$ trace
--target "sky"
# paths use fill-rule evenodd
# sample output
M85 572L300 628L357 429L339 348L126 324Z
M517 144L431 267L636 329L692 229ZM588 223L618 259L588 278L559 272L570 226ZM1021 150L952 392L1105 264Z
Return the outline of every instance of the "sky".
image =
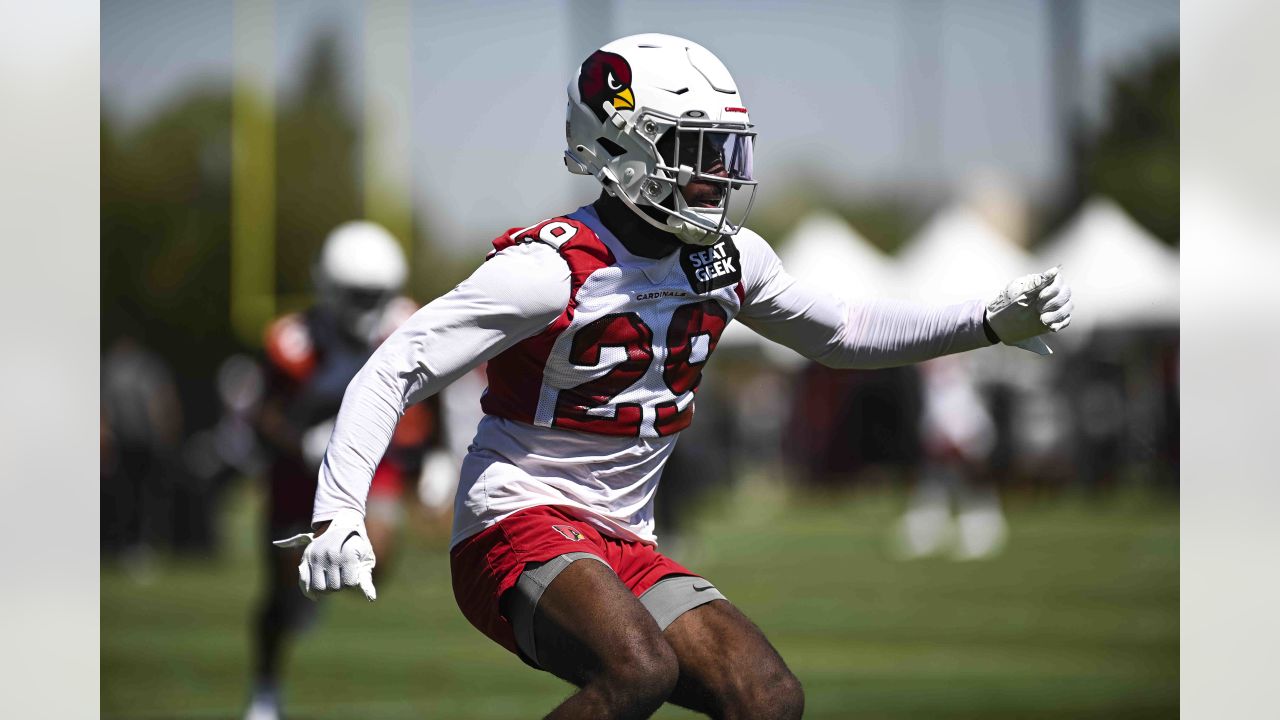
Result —
M587 202L598 192L593 179L569 175L562 165L565 86L582 57L611 38L639 32L663 32L692 38L717 54L735 76L759 133L756 170L762 181L759 202L766 203L796 179L822 183L838 194L853 195L917 186L955 190L979 171L997 171L1035 197L1051 191L1062 170L1050 83L1050 0L864 0L860 2L758 2L721 0L612 3L573 0L462 2L399 0L409 4L409 111L407 135L415 207L439 243L452 248L472 248L511 226L524 226ZM102 3L102 112L124 126L140 123L196 85L231 82L233 2L116 0ZM1095 123L1104 115L1107 76L1178 40L1177 0L1083 0L1081 21L1080 110ZM290 93L310 42L322 31L338 32L353 110L361 104L365 53L363 1L277 0L274 5L277 93ZM908 79L928 66L939 70L933 83Z

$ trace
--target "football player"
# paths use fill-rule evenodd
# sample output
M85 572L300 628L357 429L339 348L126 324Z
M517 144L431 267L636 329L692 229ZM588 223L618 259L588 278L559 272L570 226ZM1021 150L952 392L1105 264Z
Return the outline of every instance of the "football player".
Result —
M794 282L766 241L743 225L757 182L752 164L755 131L736 83L719 59L695 42L648 33L616 40L588 56L569 85L566 162L571 172L593 176L604 188L594 204L499 235L488 258L468 279L415 314L375 352L348 389L322 464L310 532L282 542L308 546L297 572L307 595L356 586L375 599L364 498L400 413L486 360L488 381L481 422L463 464L455 504L451 560L454 597L472 625L529 664L579 687L549 718L645 718L667 701L717 717L794 718L803 710L801 685L760 630L708 580L661 553L656 543L652 506L660 474L680 431L691 423L700 374L732 319L827 366L875 369L980 348L1002 341L1045 350L1037 336L1066 327L1071 314L1070 292L1055 270L1014 280L990 306L981 299L941 308L883 302L854 305Z
M274 539L309 527L319 465L347 385L383 339L413 314L417 304L399 294L408 271L401 247L385 228L371 222L355 221L339 225L327 237L312 272L318 303L305 312L285 315L268 326L264 343L267 391L256 421L257 430L269 454L268 531ZM246 719L269 720L279 717L280 697L278 688L285 646L292 635L310 623L315 608L296 591L296 569L301 552L268 547L266 587L254 619L254 691ZM383 559L389 556L401 513L400 498L407 479L415 478L425 443L433 432L434 416L426 404L408 410L389 438L390 449L377 464L368 487L367 537Z

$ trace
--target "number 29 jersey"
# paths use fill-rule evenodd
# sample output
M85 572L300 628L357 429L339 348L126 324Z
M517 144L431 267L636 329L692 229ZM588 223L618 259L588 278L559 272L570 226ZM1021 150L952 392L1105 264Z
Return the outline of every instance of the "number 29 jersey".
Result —
M569 299L563 312L543 332L523 340L492 359L487 368L489 388L482 401L484 413L537 426L613 436L648 438L671 436L690 425L694 411L694 397L704 367L730 320L739 312L743 299L741 257L728 238L710 247L686 246L679 252L658 260L633 256L601 224L589 207L566 217L549 220L498 238L493 255L516 244L540 242L554 247L570 269Z
M488 360L488 387L480 403L486 415L463 463L455 507L453 544L517 511L534 505L568 505L606 534L654 543L653 496L679 431L691 423L701 372L729 322L742 308L744 292L740 252L729 240L707 248L689 246L660 260L634 256L601 223L589 205L573 213L498 237L490 257L528 243L551 246L558 258L544 248L541 255L568 267L568 295L562 312L544 327Z

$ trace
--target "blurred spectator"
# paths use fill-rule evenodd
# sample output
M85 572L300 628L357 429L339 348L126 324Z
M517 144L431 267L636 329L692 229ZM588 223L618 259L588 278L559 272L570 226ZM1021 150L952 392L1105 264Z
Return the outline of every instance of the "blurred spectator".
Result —
M1178 446L1177 329L1129 328L1122 331L1100 331L1093 334L1083 348L1067 357L1062 382L1071 411L1073 445L1071 454L1081 486L1093 493L1105 493L1126 482L1142 484L1176 492L1178 484L1177 465Z
M914 466L920 455L917 426L920 410L919 372L914 366L870 371L834 370L812 362L800 374L794 395L786 445L791 465L799 471L801 479L809 484L828 487L847 484L866 470L873 468L904 470Z
M909 505L898 526L898 550L905 559L918 558L950 550L954 559L971 560L992 557L1002 549L1008 533L996 485L998 471L1005 465L1008 452L1001 447L998 421L978 386L970 357L959 356L936 359L920 365L924 400L919 429L924 455Z
M123 335L114 342L102 358L101 377L101 440L103 465L101 473L101 548L105 555L113 556L125 553L127 559L143 563L163 536L170 474L182 432L182 410L170 370L164 360L144 347L132 335Z
M184 482L175 492L174 512L177 519L174 540L177 549L209 554L218 549L217 522L221 490L235 477L257 477L265 469L265 457L253 424L262 403L265 379L261 366L247 355L237 354L226 359L217 369L216 392L221 412L215 425L192 434L183 445Z

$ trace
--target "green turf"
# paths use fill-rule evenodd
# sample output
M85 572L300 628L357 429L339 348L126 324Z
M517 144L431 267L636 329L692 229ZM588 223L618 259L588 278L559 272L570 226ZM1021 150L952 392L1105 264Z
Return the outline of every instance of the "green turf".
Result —
M764 629L805 686L808 718L1168 718L1177 716L1178 650L1178 527L1176 506L1148 498L1093 503L1011 504L1011 547L997 560L969 564L940 559L903 563L889 558L886 537L902 500L888 493L790 499L761 486L750 486L719 502L719 509L698 523L681 558L705 574ZM382 585L376 605L351 596L329 600L320 624L297 647L286 690L293 720L332 718L528 718L540 716L568 693L568 685L530 669L471 629L452 603L443 538L409 536L392 582ZM102 711L107 718L238 718L247 695L248 610L259 583L257 500L252 492L237 492L227 516L228 548L217 562L162 562L145 583L108 565L101 574ZM671 707L657 717L693 717Z

